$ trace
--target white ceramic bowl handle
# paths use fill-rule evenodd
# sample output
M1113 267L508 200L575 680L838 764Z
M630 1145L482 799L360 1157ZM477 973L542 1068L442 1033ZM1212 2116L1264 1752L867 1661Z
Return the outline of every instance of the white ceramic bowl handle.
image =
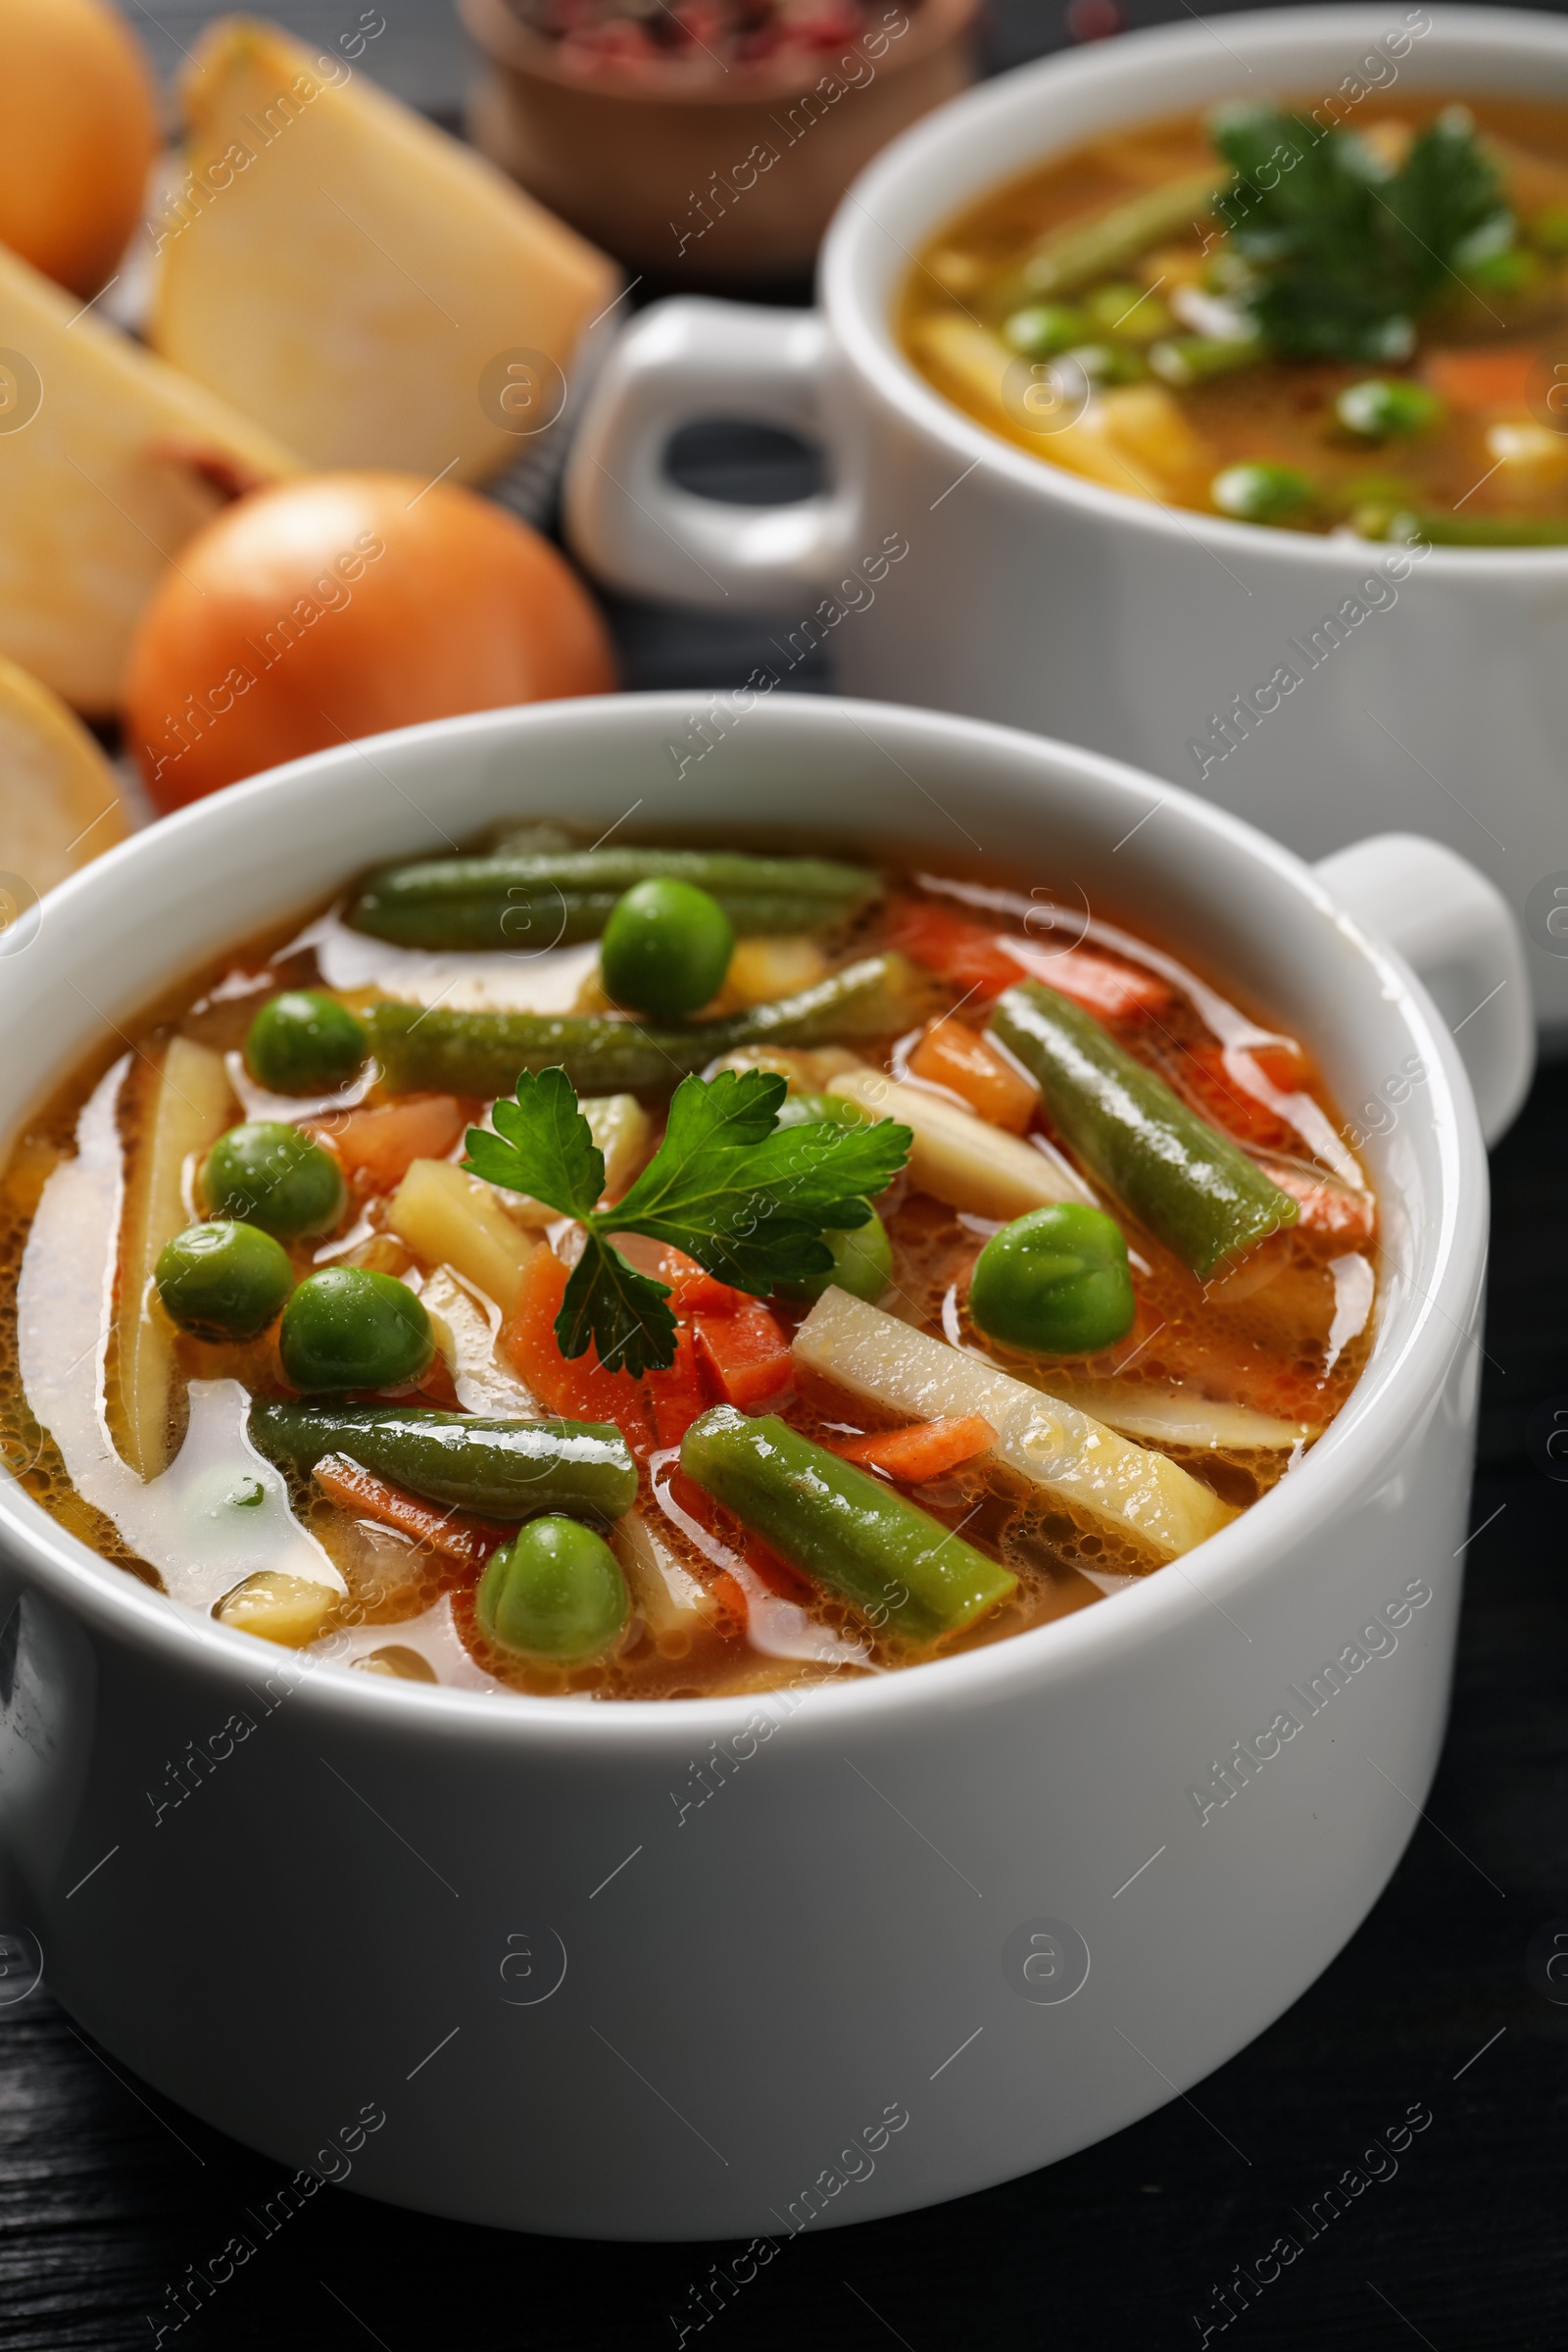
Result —
M826 366L825 328L816 313L776 310L702 298L677 298L653 305L622 333L602 366L575 436L564 489L565 523L574 548L592 569L618 588L731 612L778 609L803 596L818 596L829 584L842 535L840 507L830 493L761 510L694 496L667 479L663 462L670 439L681 426L701 418L746 418L815 436L822 431L819 396Z
M1529 1090L1535 1055L1530 985L1521 934L1506 903L1494 885L1457 854L1423 836L1391 833L1367 839L1319 861L1315 870L1331 893L1348 911L1401 954L1425 985L1455 1039L1473 1090L1485 1139L1490 1147L1506 1131Z

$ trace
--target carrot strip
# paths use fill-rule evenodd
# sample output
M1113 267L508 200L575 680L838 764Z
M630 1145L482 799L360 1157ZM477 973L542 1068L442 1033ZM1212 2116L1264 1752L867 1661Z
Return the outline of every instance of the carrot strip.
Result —
M1356 1193L1342 1185L1315 1178L1304 1170L1265 1161L1265 1170L1273 1183L1298 1202L1299 1212L1295 1234L1331 1244L1344 1252L1364 1250L1373 1241L1376 1225L1376 1205L1371 1193Z
M1540 352L1532 347L1434 349L1425 355L1420 370L1427 385L1451 407L1465 413L1477 413L1495 408L1527 406L1535 374L1542 365Z
M1114 1021L1160 1009L1171 1002L1171 987L1157 976L1082 948L1054 953L924 901L895 900L888 913L888 943L985 1003L1027 975L1045 982L1101 1018Z
M910 1073L958 1095L979 1117L1013 1134L1024 1134L1039 1103L1038 1090L983 1035L949 1015L932 1024L909 1057Z
M550 1411L569 1418L615 1423L641 1459L655 1442L643 1384L602 1365L592 1343L582 1357L567 1359L562 1354L554 1328L567 1285L567 1270L547 1247L536 1250L523 1270L516 1310L503 1334L502 1348L526 1386Z
M840 1443L833 1448L846 1458L883 1471L905 1484L916 1484L940 1476L990 1449L996 1443L996 1430L980 1415L937 1419Z
M445 1159L476 1112L476 1105L447 1095L428 1095L372 1107L331 1113L308 1124L308 1130L336 1154L350 1182L363 1191L378 1194L394 1191L416 1158Z
M722 1400L748 1410L776 1397L790 1385L794 1370L789 1337L765 1305L744 1297L733 1315L694 1317L697 1350Z
M325 1456L316 1467L314 1481L330 1501L363 1517L370 1518L410 1538L426 1548L465 1567L478 1568L513 1531L506 1526L418 1497L339 1453Z

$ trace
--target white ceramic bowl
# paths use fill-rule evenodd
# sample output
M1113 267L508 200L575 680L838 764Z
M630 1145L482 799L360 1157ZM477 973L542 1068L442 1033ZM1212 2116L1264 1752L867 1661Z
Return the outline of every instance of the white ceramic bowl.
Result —
M815 314L685 299L652 306L620 338L587 407L567 480L567 518L581 555L619 586L730 612L750 608L787 615L771 669L783 680L813 643L830 642L842 690L971 712L1093 746L1203 793L1313 858L1372 830L1413 828L1447 842L1492 874L1527 927L1538 1014L1557 1045L1568 1044L1568 874L1563 746L1568 740L1568 550L1405 552L1244 525L1117 496L1001 440L939 396L898 350L892 315L914 256L946 220L1032 164L1114 126L1244 95L1338 93L1345 121L1358 119L1345 83L1568 99L1568 25L1546 13L1438 7L1288 8L1142 31L1020 69L948 105L897 140L848 192L825 243ZM823 439L833 486L817 499L759 512L679 491L662 469L668 438L683 423L712 415L759 416ZM1269 689L1283 667L1299 683Z
M1448 853L1412 841L1350 853L1326 880L1229 816L1090 755L965 720L804 697L758 704L703 760L674 773L690 706L665 695L486 712L326 753L201 803L117 849L46 900L36 932L0 961L0 1131L122 1016L195 963L381 857L432 851L505 813L561 812L595 823L778 818L987 853L1155 930L1304 1031L1367 1144L1386 1218L1379 1339L1352 1401L1297 1474L1200 1551L1102 1605L983 1651L804 1696L619 1706L474 1696L318 1666L188 1614L94 1557L9 1481L0 1486L0 1920L41 1939L50 1986L118 2059L192 2110L282 2162L427 2211L534 2230L630 2238L772 2234L921 2206L1050 2162L1146 2113L1227 2058L1292 2002L1355 1929L1399 1857L1435 1764L1446 1713L1475 1409L1488 1183L1482 1134L1458 1054L1419 983L1355 911L1414 873L1421 918L1446 904L1445 939L1477 989L1518 955L1497 896ZM1490 1045L1500 1119L1528 1077L1529 1028L1519 1017Z

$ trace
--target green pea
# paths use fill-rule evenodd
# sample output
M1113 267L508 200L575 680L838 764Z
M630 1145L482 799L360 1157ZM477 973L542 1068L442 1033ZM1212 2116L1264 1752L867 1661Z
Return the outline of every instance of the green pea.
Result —
M578 1521L552 1514L530 1521L493 1555L477 1588L475 1606L479 1624L492 1639L505 1647L546 1662L574 1663L600 1655L619 1637L630 1612L629 1593L621 1571L605 1539Z
M1374 442L1420 433L1438 423L1446 414L1443 402L1427 387L1410 380L1371 378L1342 390L1333 407L1339 425L1361 439Z
M225 1220L196 1224L171 1240L160 1252L155 1269L156 1288L165 1310L178 1327L204 1338L251 1340L267 1328L282 1308L294 1285L294 1268L280 1244L269 1234L247 1224Z
M1055 356L1086 338L1091 325L1083 310L1057 302L1027 306L1009 316L1003 328L1004 338L1013 349L1029 357L1048 358Z
M269 1001L253 1019L245 1044L245 1060L253 1078L275 1093L304 1095L330 1092L357 1074L368 1054L368 1035L361 1021L334 997L319 991L288 991Z
M300 1129L283 1122L263 1121L242 1124L228 1131L213 1148L202 1170L201 1191L208 1213L241 1219L286 1240L329 1231L342 1216L347 1192L338 1162L319 1143Z
M829 1124L846 1128L875 1123L876 1115L858 1102L843 1098L814 1093L788 1096L777 1113L777 1124L780 1129L811 1124Z
M709 1002L722 984L733 952L734 936L730 921L717 901L694 884L668 877L644 880L626 891L612 910L601 940L600 968L604 986L615 1004L658 1019L681 1019Z
M865 1224L855 1228L830 1230L821 1235L832 1256L832 1266L799 1285L781 1286L782 1295L804 1299L816 1299L830 1285L870 1302L881 1297L892 1279L893 1262L890 1239L880 1217L873 1211Z
M1480 258L1464 267L1464 281L1483 295L1506 296L1531 294L1537 291L1545 276L1544 266L1538 256L1522 248L1510 248Z
M1124 342L1098 341L1075 347L1065 356L1079 367L1093 383L1116 386L1144 380L1150 373L1149 365L1141 353Z
M1234 518L1255 523L1278 524L1303 519L1313 508L1316 496L1312 483L1297 469L1277 463L1241 463L1223 469L1213 480L1209 493L1218 512Z
M1129 282L1114 281L1099 288L1086 297L1084 307L1094 327L1103 334L1113 334L1133 343L1152 342L1171 331L1175 322L1165 305L1146 289Z
M1114 1344L1131 1329L1136 1307L1125 1241L1113 1218L1087 1203L1061 1202L1042 1207L1009 1224L988 1242L975 1264L969 1292L969 1313L978 1329L1001 1344L1034 1353L1088 1354Z
M382 1389L417 1380L429 1366L435 1350L428 1313L414 1292L391 1276L360 1267L334 1266L310 1275L293 1293L284 1311L279 1343L283 1369L292 1386L304 1393Z

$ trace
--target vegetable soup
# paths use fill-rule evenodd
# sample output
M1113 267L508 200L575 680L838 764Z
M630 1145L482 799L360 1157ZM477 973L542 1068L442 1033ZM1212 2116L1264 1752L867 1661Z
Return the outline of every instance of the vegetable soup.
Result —
M1130 496L1294 530L1461 546L1568 545L1568 108L1538 102L1367 96L1346 121L1308 99L1166 119L1098 139L986 197L930 241L906 284L899 327L908 357L940 391L985 424L1043 459Z
M1376 1203L1304 1043L1156 945L973 865L956 872L888 847L588 847L537 824L459 856L378 869L290 932L241 945L107 1043L24 1129L0 1183L0 1437L29 1491L75 1536L180 1605L290 1648L415 1683L603 1699L687 1697L880 1672L996 1641L1109 1597L1215 1534L1296 1467L1348 1396L1372 1342Z

